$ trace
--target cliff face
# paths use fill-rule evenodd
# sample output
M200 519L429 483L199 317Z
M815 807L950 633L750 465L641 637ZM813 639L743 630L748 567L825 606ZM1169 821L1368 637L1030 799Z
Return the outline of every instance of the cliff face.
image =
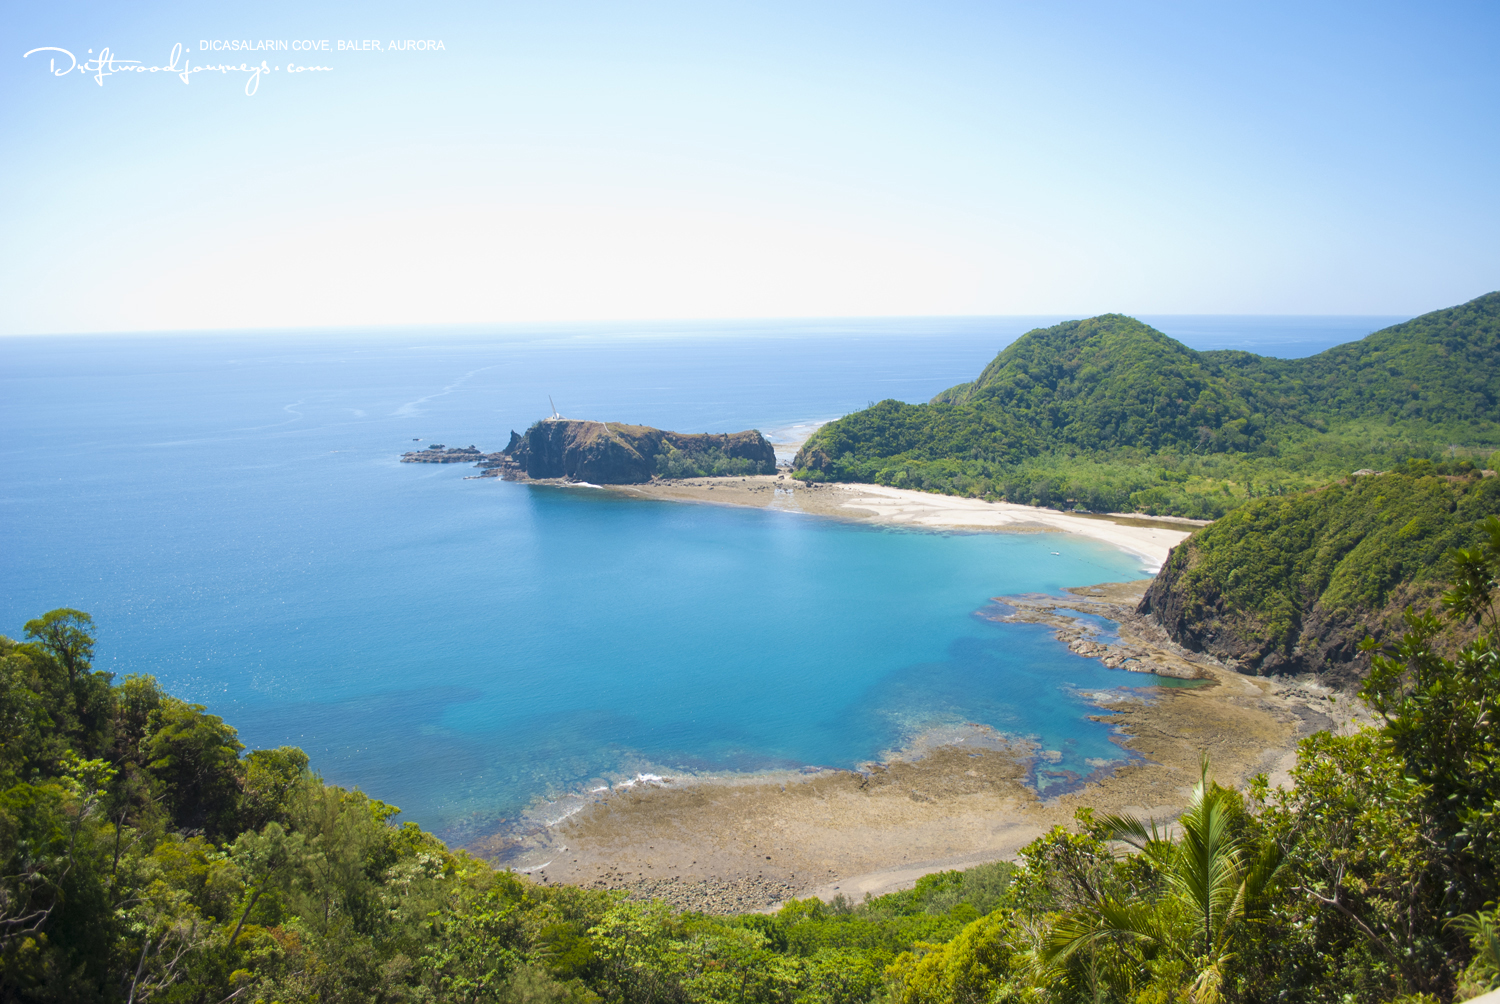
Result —
M1316 672L1346 683L1364 674L1369 657L1357 649L1364 637L1389 638L1400 631L1405 607L1425 608L1447 587L1449 549L1473 546L1479 521L1500 511L1500 479L1473 470L1461 476L1436 473L1434 465L1415 462L1402 471L1347 479L1314 492L1255 500L1200 531L1176 547L1140 602L1138 612L1152 616L1182 646L1214 655L1252 674Z
M1370 635L1380 641L1397 635L1403 627L1402 612L1409 605L1419 609L1433 602L1442 590L1438 582L1402 583L1392 589L1378 606L1360 603L1345 607L1328 604L1320 597L1307 598L1299 589L1287 589L1282 595L1294 609L1289 620L1283 619L1284 611L1264 611L1242 601L1208 575L1195 574L1204 562L1200 549L1190 540L1180 545L1147 590L1136 610L1160 622L1171 638L1189 650L1210 654L1250 675L1317 673L1338 684L1349 684L1363 677L1368 668L1368 654L1359 651L1359 644Z
M757 430L726 434L683 434L643 426L552 418L534 424L524 436L513 433L507 452L530 478L566 478L606 485L646 482L656 475L686 476L775 473L775 454L769 442Z

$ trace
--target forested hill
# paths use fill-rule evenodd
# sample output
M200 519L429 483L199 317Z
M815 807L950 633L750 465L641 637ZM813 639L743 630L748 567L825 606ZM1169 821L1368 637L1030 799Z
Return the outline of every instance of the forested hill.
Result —
M1113 314L1032 331L1001 352L975 381L941 392L932 403L967 404L993 402L1025 411L1047 422L1064 416L1071 420L1060 428L1066 440L1080 444L1164 445L1174 441L1197 445L1204 424L1218 431L1225 416L1262 415L1268 424L1290 421L1317 425L1330 420L1364 418L1423 419L1443 425L1457 416L1497 421L1500 412L1500 291L1460 306L1436 311L1305 359L1281 360L1238 351L1195 351L1132 318Z
M1500 296L1497 291L1463 305L1434 312L1306 359L1279 360L1236 351L1197 352L1134 319L1114 313L1031 331L1001 352L976 380L944 391L926 405L885 401L822 427L798 454L796 465L802 478L867 481L1066 508L1115 509L1214 517L1250 498L1314 484L1362 467L1389 467L1411 455L1433 457L1456 446L1460 455L1482 459L1500 444Z
M1064 444L1085 449L1111 449L1120 447L1253 448L1263 441L1267 422L1301 421L1301 400L1267 392L1266 381L1189 348L1131 317L1112 314L1031 331L1000 353L976 381L949 389L933 399L933 405L958 405L994 416L1001 426L1016 425L1041 435L1011 432L1036 447Z
M1356 419L1400 421L1418 420L1455 431L1456 436L1493 434L1493 424L1500 420L1500 292L1493 292L1457 307L1436 311L1302 360L1273 360L1235 352L1203 353L1222 360L1221 365L1265 381L1278 380L1278 390L1304 393L1310 412L1327 422Z

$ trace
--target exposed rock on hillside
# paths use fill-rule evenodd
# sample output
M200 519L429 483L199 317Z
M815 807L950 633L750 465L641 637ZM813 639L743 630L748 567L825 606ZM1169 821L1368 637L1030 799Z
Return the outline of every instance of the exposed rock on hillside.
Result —
M1387 474L1351 477L1317 491L1256 500L1198 532L1174 549L1137 608L1155 619L1174 641L1193 651L1206 652L1255 674L1318 672L1341 684L1362 676L1369 660L1357 649L1364 637L1387 638L1400 630L1405 607L1425 608L1445 588L1451 573L1446 556L1451 548L1474 546L1479 521L1500 511L1500 481L1490 472L1418 461Z

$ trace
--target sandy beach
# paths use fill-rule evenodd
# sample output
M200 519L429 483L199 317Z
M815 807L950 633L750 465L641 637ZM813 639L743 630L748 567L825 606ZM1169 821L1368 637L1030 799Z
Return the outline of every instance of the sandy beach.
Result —
M1204 523L1186 520L1151 519L1121 514L1073 514L1050 509L865 484L805 484L782 474L731 478L707 478L652 482L648 484L611 486L607 490L653 498L720 504L745 505L832 517L940 529L1069 532L1102 541L1141 558L1144 572L1154 573L1166 559L1169 550Z

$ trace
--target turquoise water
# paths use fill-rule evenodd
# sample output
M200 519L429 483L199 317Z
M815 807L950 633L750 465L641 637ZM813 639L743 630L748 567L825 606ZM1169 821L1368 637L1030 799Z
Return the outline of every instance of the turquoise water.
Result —
M250 747L298 743L328 780L360 786L457 840L515 815L531 801L659 769L710 771L855 765L938 725L979 721L1062 753L1041 780L1074 778L1121 754L1083 694L1147 681L1072 655L1038 627L995 624L977 615L991 596L1140 576L1139 562L1100 544L1054 536L897 531L778 512L641 501L603 492L463 480L469 467L398 464L414 438L493 449L546 410L547 394L572 417L608 417L689 431L762 430L834 417L880 397L920 400L979 371L1000 345L1045 319L1008 319L607 330L598 328L196 337L11 339L0 342L5 481L0 494L0 631L16 637L24 620L60 605L90 610L99 624L98 669L149 674L235 724Z

